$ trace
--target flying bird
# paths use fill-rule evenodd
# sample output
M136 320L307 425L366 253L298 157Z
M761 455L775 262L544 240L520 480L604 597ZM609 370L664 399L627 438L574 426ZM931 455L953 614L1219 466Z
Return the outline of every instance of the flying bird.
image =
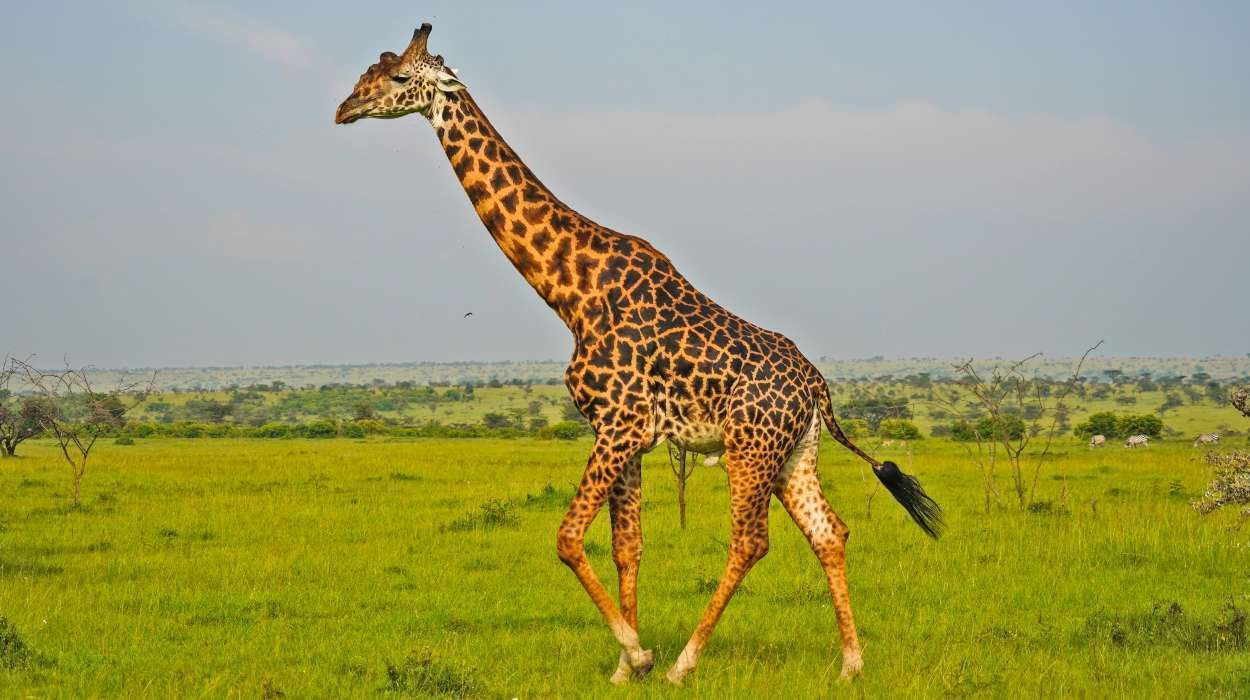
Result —
M468 312L464 314L463 318L468 318L468 317L473 315L473 312Z

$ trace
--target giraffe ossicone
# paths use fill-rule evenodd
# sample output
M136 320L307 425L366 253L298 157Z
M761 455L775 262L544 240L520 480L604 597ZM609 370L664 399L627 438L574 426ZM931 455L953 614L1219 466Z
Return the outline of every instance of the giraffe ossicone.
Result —
M835 514L821 490L816 464L822 425L841 444L871 464L874 472L926 533L939 535L942 513L913 478L859 450L837 425L825 378L787 337L742 320L699 291L649 241L600 226L563 203L535 176L499 134L454 72L426 49L431 26L423 24L402 54L384 53L365 72L335 113L337 124L420 113L432 123L443 151L480 219L505 256L572 333L575 348L564 378L573 401L595 430L594 444L575 496L557 530L557 555L576 575L622 648L613 683L645 676L654 658L639 642L636 585L642 550L641 455L665 440L707 455L707 464L723 457L730 484L732 527L726 570L691 638L666 676L678 685L694 667L726 605L752 566L768 552L768 505L776 496L808 540L825 572L841 638L843 678L858 674L863 664L850 604L845 565L846 524ZM584 556L584 534L605 503L611 512L613 557L619 577L619 608Z

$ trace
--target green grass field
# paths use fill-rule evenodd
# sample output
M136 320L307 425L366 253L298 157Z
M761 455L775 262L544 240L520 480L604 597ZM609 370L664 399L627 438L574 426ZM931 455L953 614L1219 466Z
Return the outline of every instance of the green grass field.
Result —
M866 675L849 688L836 682L840 662L833 615L817 563L779 505L773 507L772 550L745 581L685 690L670 689L661 676L687 639L725 562L729 496L722 471L700 467L691 481L690 528L678 529L673 478L661 449L646 461L644 519L646 546L640 583L641 635L658 657L656 674L623 690L606 684L618 656L614 641L576 581L555 556L554 532L590 444L527 440L142 440L135 446L100 445L84 485L84 508L67 508L68 471L50 443L28 442L21 458L0 461L0 608L30 650L24 656L0 641L0 696L11 697L348 697L459 695L471 697L702 697L937 696L1244 697L1250 693L1250 653L1244 613L1250 610L1250 530L1233 531L1234 513L1199 516L1188 505L1209 479L1200 451L1176 440L1133 452L1116 446L1093 452L1067 437L1043 472L1038 496L1052 507L1029 513L1006 505L986 515L977 471L959 445L935 438L914 444L914 453L883 452L920 477L948 514L949 534L937 543L927 540L882 490L866 509L866 474L850 455L826 439L821 469L827 495L853 531L848 549L852 594L865 651ZM593 564L611 589L615 583L605 515L594 525L588 547Z

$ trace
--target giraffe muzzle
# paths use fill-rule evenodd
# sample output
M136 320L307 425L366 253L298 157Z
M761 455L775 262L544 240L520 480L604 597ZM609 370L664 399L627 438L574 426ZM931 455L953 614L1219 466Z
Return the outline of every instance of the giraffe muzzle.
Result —
M366 103L362 100L353 96L348 98L344 102L340 104L336 111L335 120L335 124L350 124L364 117Z

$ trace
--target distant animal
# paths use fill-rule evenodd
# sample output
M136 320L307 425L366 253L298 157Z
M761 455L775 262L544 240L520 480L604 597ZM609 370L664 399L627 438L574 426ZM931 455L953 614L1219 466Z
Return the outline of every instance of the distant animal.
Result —
M1089 448L1094 448L1102 446L1106 443L1106 436L1099 434L1091 437L1089 444Z
M1135 448L1139 446L1143 446L1148 447L1149 436L1142 434L1134 435L1127 438L1124 445L1127 448Z
M467 318L473 315L473 312L468 312L463 315L463 318Z
M1219 441L1221 436L1217 433L1212 433L1208 434L1201 434L1197 436L1193 443L1194 448L1200 445L1217 444Z

